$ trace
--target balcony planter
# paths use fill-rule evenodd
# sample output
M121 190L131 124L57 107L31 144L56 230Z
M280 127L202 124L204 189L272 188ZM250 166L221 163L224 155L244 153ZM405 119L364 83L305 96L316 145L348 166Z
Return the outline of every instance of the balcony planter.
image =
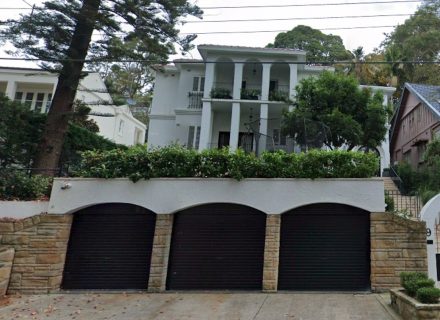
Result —
M401 315L404 320L415 319L415 320L422 319L440 319L440 303L434 304L424 304L419 302L415 299L405 294L404 290L399 288L400 289L391 289L390 291L391 305L394 310Z
M231 92L229 89L223 88L213 88L210 93L210 97L214 99L232 99Z
M284 102L290 104L294 103L290 100L288 93L282 91L274 90L269 93L269 100L271 101L275 101Z
M261 91L257 89L250 89L242 88L241 91L241 99L244 100L260 100L261 96Z

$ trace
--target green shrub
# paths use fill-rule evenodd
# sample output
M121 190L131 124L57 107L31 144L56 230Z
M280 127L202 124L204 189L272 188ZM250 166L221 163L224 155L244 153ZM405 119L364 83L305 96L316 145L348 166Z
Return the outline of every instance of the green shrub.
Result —
M420 272L401 272L400 275L400 285L401 283L402 287L405 287L405 283L409 281L424 279L428 279L428 275L426 273Z
M261 94L261 90L257 89L242 88L240 93L240 97L241 99L252 100L258 100L258 98Z
M426 287L433 287L435 283L433 280L428 278L427 274L419 272L403 272L400 274L401 284L404 288L407 294L414 297L415 296L418 289Z
M216 99L232 99L231 92L229 89L223 88L213 88L210 93L210 97Z
M106 151L87 151L82 154L82 164L76 175L87 177L110 178L127 177L134 181L158 177L170 177L233 178L239 180L252 177L273 178L363 178L374 176L378 163L376 156L372 153L362 153L342 151L331 151L313 150L307 153L289 154L282 151L272 153L266 152L259 157L246 153L240 149L232 154L227 148L221 149L206 150L200 153L178 146L172 146L148 151L145 146L137 146L124 150L118 149Z
M4 169L0 171L0 200L42 200L47 198L50 194L53 179L39 175L29 176L26 172L18 170L8 170Z
M416 293L416 299L422 303L430 304L434 304L439 302L440 294L440 289L432 287L424 287L419 289L418 289Z
M420 188L418 192L420 196L420 198L424 206L431 198L432 198L438 194L440 193L439 191L431 190L423 188Z
M388 212L394 212L395 207L394 205L394 201L392 197L386 194L385 195L385 199L386 209L384 209Z

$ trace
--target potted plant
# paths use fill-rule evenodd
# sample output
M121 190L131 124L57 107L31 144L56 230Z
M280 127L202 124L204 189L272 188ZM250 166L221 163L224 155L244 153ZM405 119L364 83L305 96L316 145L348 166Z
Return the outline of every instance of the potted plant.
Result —
M232 99L231 92L229 89L223 88L213 88L210 93L210 97L214 99Z

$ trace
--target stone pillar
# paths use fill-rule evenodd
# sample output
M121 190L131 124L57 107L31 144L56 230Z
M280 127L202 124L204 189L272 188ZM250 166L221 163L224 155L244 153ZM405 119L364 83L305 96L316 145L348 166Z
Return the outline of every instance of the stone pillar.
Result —
M2 297L6 295L10 278L12 266L13 261L15 252L14 248L10 248L4 247L0 249L0 297Z
M427 272L426 224L422 222L403 219L392 213L371 213L371 225L370 229L371 245L371 289L374 291L385 291L391 288L400 286L400 273L404 271L412 271Z
M289 86L289 98L293 100L296 94L295 89L295 88L298 83L298 65L296 64L289 64L290 69Z
M17 86L15 81L9 81L8 80L5 94L10 100L14 100L15 99L15 95Z
M201 121L201 130L200 134L199 151L200 151L211 148L210 147L212 131L213 115L212 111L211 102L207 101L204 101L203 103Z
M234 152L238 147L239 134L240 124L240 103L236 102L235 101L232 105L231 125L230 134L230 140L229 147L231 152Z
M242 63L235 63L234 66L234 71L233 90L233 99L238 100L241 98L241 92L243 68L244 64Z
M210 98L210 94L214 84L215 74L215 63L211 62L212 63L208 62L206 63L205 74L204 94L203 98Z
M261 96L261 100L266 101L269 99L270 80L270 76L271 64L269 63L263 63L262 78Z
M261 134L259 140L259 154L266 150L267 145L268 125L268 116L269 118L268 109L268 104L261 104L260 109L260 122L259 133Z
M166 289L166 284L168 265L173 223L173 214L157 214L156 219L156 224L152 251L148 289L149 292L164 292Z
M280 237L280 233L281 215L277 214L268 214L266 221L266 230L265 245L264 258L263 281L263 292L276 292L278 283L279 255Z

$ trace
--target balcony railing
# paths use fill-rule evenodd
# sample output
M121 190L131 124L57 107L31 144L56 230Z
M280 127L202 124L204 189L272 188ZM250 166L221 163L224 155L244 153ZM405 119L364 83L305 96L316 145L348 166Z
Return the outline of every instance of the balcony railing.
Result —
M192 92L188 92L188 108L191 109L201 109L203 105L202 99L204 94L203 92L199 91L190 91Z

